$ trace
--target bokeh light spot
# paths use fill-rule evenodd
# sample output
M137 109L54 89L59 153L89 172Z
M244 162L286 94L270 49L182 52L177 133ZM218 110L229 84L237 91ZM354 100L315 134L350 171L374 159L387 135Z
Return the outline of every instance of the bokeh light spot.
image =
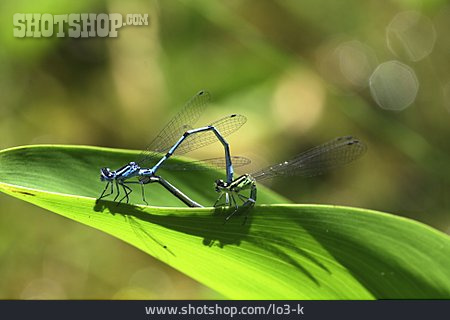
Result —
M386 31L387 44L390 51L398 57L406 58L412 61L418 61L428 56L432 51L436 41L436 31L432 22L429 18L416 11L406 11L399 13L392 19L387 28Z
M370 77L370 89L372 96L378 105L383 109L399 111L404 109L413 103L417 95L419 84L418 80L413 69L402 63L396 60L385 62L379 65Z
M343 43L336 49L336 53L338 56L340 69L344 77L353 85L359 87L364 87L368 86L368 80L373 69L376 58L371 48L358 41L349 41Z
M314 73L297 70L288 74L281 79L274 95L273 101L275 117L285 129L296 135L300 135L315 125L321 116L325 99L325 90L321 81Z
M356 90L367 87L370 75L377 65L378 61L373 49L360 41L337 38L329 41L320 47L317 53L318 67L323 78L328 82L340 88L351 90Z

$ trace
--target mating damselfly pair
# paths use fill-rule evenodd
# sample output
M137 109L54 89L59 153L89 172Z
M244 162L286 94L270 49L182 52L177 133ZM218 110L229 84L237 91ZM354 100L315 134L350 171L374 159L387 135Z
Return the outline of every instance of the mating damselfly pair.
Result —
M206 126L194 128L195 124L204 112L210 100L210 94L203 90L189 100L179 112L169 122L160 132L136 162L131 162L116 170L112 171L108 168L101 168L101 180L107 183L99 199L112 195L116 192L114 201L119 200L118 204L124 200L129 201L129 196L132 190L129 184L140 184L143 202L148 204L145 198L144 185L152 183L158 183L188 206L195 207L203 206L191 199L187 195L156 173L162 167L171 170L196 170L212 166L226 168L226 180L220 179L215 180L215 190L220 194L214 206L222 205L235 207L232 213L227 216L227 220L237 212L240 207L249 209L254 206L257 198L257 192L256 181L282 176L314 176L349 163L361 156L366 150L365 145L358 139L350 136L340 137L299 154L291 159L265 168L251 174L244 174L233 180L234 168L251 163L249 159L239 156L231 156L230 147L225 137L236 131L246 123L246 117L233 113ZM167 160L174 155L181 155L216 142L220 141L224 148L224 157L173 165L167 164ZM125 192L124 196L120 198L120 188ZM244 195L245 190L248 194Z

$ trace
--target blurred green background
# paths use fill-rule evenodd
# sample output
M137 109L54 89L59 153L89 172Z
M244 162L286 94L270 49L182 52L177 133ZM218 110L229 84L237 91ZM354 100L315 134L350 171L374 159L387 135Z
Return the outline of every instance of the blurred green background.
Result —
M450 40L450 6L442 0L340 1L325 0L245 1L77 1L19 1L3 0L0 4L0 149L26 144L77 144L142 149L189 97L204 87L213 93L213 103L198 124L206 124L231 112L248 116L248 123L229 139L233 154L251 157L253 164L237 172L249 172L288 158L308 148L339 136L352 134L366 142L369 151L362 159L348 167L324 176L308 179L278 179L268 183L273 189L295 202L349 205L384 211L418 220L445 232L450 233L449 191L450 161ZM117 239L0 193L0 298L38 298L197 299L220 298L218 294ZM132 13L149 14L149 26L127 26L120 29L118 38L13 38L13 13ZM215 157L222 154L220 145L189 154L194 158Z

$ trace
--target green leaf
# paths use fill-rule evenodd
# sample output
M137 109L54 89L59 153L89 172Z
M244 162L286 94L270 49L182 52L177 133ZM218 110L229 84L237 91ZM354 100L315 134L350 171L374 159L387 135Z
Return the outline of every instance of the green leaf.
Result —
M105 232L123 240L192 277L230 298L242 299L356 299L391 298L450 298L450 237L418 222L383 213L354 208L317 205L299 205L277 204L286 200L260 185L258 189L258 205L251 212L245 226L241 215L224 224L225 209L170 207L181 206L180 202L158 185L146 185L147 198L154 206L117 204L111 201L95 201L105 185L99 180L99 168L106 166L115 169L137 157L137 153L132 151L76 146L28 146L0 151L0 190L6 193ZM213 181L224 174L215 171L173 172L161 170L161 175L204 206L212 204L217 196L212 187ZM140 192L133 192L132 203L140 203Z

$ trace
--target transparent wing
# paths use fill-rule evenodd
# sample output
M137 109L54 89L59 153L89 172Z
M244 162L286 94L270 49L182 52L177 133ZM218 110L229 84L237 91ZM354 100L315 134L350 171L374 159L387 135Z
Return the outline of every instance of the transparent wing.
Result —
M219 141L213 131L206 131L194 134L187 137L174 153L180 155ZM247 120L245 116L240 115L236 114L232 114L214 122L210 124L210 125L215 127L223 137L227 136L236 131L244 125Z
M213 168L226 168L226 162L224 157L218 157L220 158L215 158L196 161L191 162L187 163L164 163L162 168L178 171L196 171L205 170ZM250 164L251 160L247 158L240 156L231 156L233 167L241 167Z
M142 167L146 162L155 160L161 156L156 153L164 153L168 151L182 135L186 131L193 127L203 113L211 99L209 92L202 90L190 99L183 107L169 122L159 133L151 143L147 149L142 153L138 162Z
M366 146L358 139L350 136L346 136L335 139L311 149L298 155L292 159L263 169L251 175L257 180L262 180L271 178L282 175L290 176L294 175L303 176L314 176L325 172L331 169L345 165L359 158L366 150Z

